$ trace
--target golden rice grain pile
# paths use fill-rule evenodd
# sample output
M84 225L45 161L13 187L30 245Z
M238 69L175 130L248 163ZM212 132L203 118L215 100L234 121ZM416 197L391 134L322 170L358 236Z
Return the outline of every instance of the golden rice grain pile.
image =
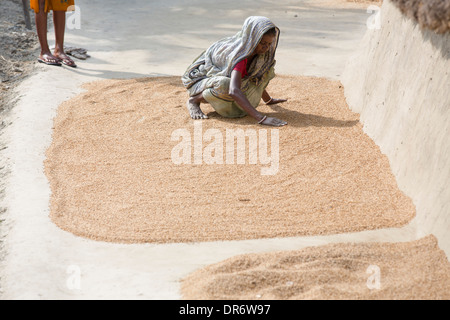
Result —
M416 241L401 243L363 243L357 244L343 243L307 248L296 251L241 255L213 265L208 266L189 275L182 283L182 294L184 299L199 299L206 300L223 299L244 300L333 299L384 299L391 300L400 299L434 300L439 299L446 300L450 299L450 264L444 252L439 248L435 237L431 235Z
M218 116L209 105L203 105L203 110L211 116L209 120L195 121L189 118L186 106L187 94L178 77L99 81L85 86L86 92L60 105L55 119L52 142L46 153L45 170L51 189L50 217L57 226L74 234L96 240L129 243L151 242L156 243L251 239L330 234L404 226L415 216L415 208L411 200L399 190L387 158L363 131L358 115L350 111L345 100L341 83L321 78L281 76L271 82L267 91L275 98L287 98L289 102L272 106L260 105L259 111L288 121L288 126L277 128L258 125L253 118L227 119ZM250 135L240 147L237 139L227 139L230 132Z

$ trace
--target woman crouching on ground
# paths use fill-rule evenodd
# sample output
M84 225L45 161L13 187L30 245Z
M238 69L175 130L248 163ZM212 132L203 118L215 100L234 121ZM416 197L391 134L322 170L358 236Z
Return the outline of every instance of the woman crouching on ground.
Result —
M262 99L267 104L274 104L288 101L284 99L273 99L266 90L269 83L275 76L274 68L275 62L275 53L277 48L280 31L270 20L264 17L248 17L245 22L242 30L233 37L223 39L215 43L199 56L187 70L182 78L183 84L187 89L190 97L187 104L190 115L193 119L205 119L209 118L201 111L200 103L209 103L221 117L236 118L248 115L252 117L260 124L275 126L285 126L287 122L261 114L256 109Z

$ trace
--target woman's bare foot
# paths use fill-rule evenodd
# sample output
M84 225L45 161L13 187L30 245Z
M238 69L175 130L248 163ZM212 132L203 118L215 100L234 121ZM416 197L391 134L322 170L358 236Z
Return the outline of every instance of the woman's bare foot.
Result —
M187 107L189 112L192 119L208 119L208 116L204 114L200 108L200 104L196 99L192 97L187 102Z

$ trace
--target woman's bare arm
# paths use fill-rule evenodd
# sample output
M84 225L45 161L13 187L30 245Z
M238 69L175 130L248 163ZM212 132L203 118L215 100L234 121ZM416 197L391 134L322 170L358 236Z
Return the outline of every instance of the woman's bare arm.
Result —
M273 104L282 103L287 101L287 99L275 99L271 97L269 93L265 90L264 91L262 95L262 98L265 103L269 105Z
M250 103L247 98L241 90L242 81L242 77L240 72L236 70L232 70L231 79L229 91L229 94L242 109L249 115L255 119L259 122L262 121L262 124L270 125L275 126L282 126L288 124L284 121L280 120L276 118L268 117L264 120L263 120L265 116L256 110Z
M237 104L249 115L257 120L258 122L262 120L264 116L253 107L248 100L241 90L242 81L242 77L240 71L233 70L231 76L231 81L229 91L230 96L234 99Z

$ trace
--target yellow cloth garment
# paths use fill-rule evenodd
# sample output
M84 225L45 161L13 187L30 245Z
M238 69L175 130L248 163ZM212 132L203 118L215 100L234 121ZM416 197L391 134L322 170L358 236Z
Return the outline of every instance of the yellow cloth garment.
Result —
M57 11L68 11L70 6L74 6L74 0L45 0L45 7L44 12L49 12L50 10ZM34 13L39 13L39 0L30 0L30 7L36 12Z

